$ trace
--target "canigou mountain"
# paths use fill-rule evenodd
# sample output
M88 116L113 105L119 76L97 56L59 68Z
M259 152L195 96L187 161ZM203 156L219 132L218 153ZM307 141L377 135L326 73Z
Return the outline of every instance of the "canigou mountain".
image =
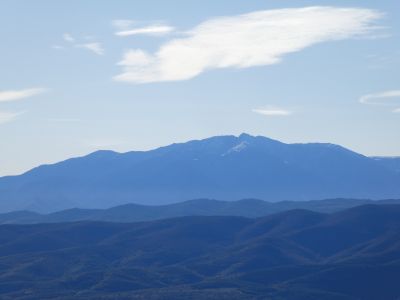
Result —
M124 153L109 151L97 151L86 156L71 159L51 165L43 165L21 175L0 178L0 211L29 210L40 212L48 212L71 208L106 208L127 203L159 205L199 198L209 198L223 200L233 200L247 198L256 198L270 201L291 200L307 200L331 198L356 198L379 199L400 197L400 174L396 168L397 160L388 160L367 157L337 145L325 143L288 144L264 137L242 134L238 136L220 136L171 145L148 151L135 151Z

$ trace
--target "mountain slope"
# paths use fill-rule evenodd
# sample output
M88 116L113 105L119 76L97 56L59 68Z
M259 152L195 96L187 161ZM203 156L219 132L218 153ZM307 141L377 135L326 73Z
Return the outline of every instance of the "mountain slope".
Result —
M370 157L374 160L381 165L387 168L388 169L400 174L400 157Z
M222 136L176 144L149 151L139 152L118 153L110 151L99 151L84 157L72 159L52 165L41 166L22 175L0 178L0 211L27 210L46 212L76 207L83 208L105 208L127 203L152 204L164 204L198 198L211 198L225 200L256 198L272 201L287 200L303 200L333 198L395 198L400 196L400 174L383 166L375 160L356 153L339 146L330 144L287 144L259 136L255 137L245 134L238 136Z
M304 210L289 211L257 219L250 219L239 217L187 217L140 223L117 223L89 222L27 225L0 225L0 298L6 299L189 299L397 299L400 295L398 280L400 272L400 205L367 205L328 215Z

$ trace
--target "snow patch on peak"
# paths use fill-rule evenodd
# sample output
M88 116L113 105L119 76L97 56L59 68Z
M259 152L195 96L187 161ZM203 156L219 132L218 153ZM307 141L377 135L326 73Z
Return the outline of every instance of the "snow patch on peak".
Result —
M241 142L235 146L229 149L228 151L221 155L222 156L228 155L228 154L240 152L247 148L247 146L250 144L248 143L249 142L243 141Z
M230 149L229 151L239 152L243 150L247 147L249 143L245 141L242 142L235 146Z

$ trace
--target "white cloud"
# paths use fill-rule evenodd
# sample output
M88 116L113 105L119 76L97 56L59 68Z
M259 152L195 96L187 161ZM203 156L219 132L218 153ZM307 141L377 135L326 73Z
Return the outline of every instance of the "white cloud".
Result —
M43 93L47 91L47 89L41 88L32 88L30 89L18 90L14 90L0 91L0 102L4 102L20 100L21 99L30 97Z
M395 99L400 100L400 90L388 90L390 91L386 91L378 93L373 94L369 94L362 96L359 100L360 103L373 105L398 105L399 101L397 101L397 104L392 100Z
M252 111L259 114L266 116L287 116L292 115L293 112L285 109L274 107L267 107L263 108L253 109Z
M140 50L128 50L119 64L123 67L122 73L116 76L114 80L135 83L184 80L190 79L208 70L224 68L244 68L269 65L279 63L284 55L298 51L318 43L367 35L377 28L372 24L383 15L375 10L356 8L307 7L305 8L298 8L258 11L247 14L229 17L221 17L208 20L186 32L184 37L170 40L161 46L157 52L150 54ZM131 53L141 53L142 60Z
M76 47L81 48L83 48L89 50L94 53L98 55L102 55L104 54L104 50L101 44L97 42L92 42L94 43L88 43L76 45Z
M63 35L63 39L67 42L71 43L75 43L75 38L73 38L71 34L67 33L64 33Z
M0 111L0 124L3 124L12 121L17 118L17 117L23 113L24 112L20 112L16 113L12 112Z
M168 34L174 31L175 28L166 24L162 22L151 24L146 26L134 27L137 22L131 20L127 20L121 19L123 20L113 20L112 25L118 30L115 35L123 37L127 36L138 35L143 35L160 36Z
M125 53L124 60L118 63L118 65L127 66L131 66L129 65L136 66L145 66L151 63L152 58L151 55L150 55L145 52L141 50L130 50Z
M400 108L397 108L393 110L393 113L400 113Z
M174 27L173 27L166 25L152 25L150 26L142 27L119 31L115 33L118 36L122 36L122 37L126 36L137 35L151 35L156 36L165 35L170 33L175 30Z

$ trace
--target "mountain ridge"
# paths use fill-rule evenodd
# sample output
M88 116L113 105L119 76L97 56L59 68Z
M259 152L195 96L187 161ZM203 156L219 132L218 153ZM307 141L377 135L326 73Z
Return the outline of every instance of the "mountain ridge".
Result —
M245 199L234 201L223 201L211 199L195 199L182 202L157 206L152 206L130 203L106 209L87 209L73 208L46 214L41 214L30 211L17 211L0 214L0 224L27 224L90 221L121 222L135 222L150 221L170 218L196 216L234 216L252 218L258 218L286 211L299 209L322 213L331 213L363 205L372 204L377 205L400 204L400 199L375 200L359 199L333 199L306 201L292 201L270 202L257 199Z
M159 205L199 198L211 198L225 200L256 198L270 201L319 199L330 198L367 198L376 199L400 197L400 174L384 165L380 162L337 145L326 143L288 144L264 137L242 134L238 136L218 136L205 139L173 144L148 151L132 151L121 153L105 150L97 151L82 157L69 159L55 164L40 166L18 176L0 178L0 212L20 210L31 210L41 212L50 212L74 207L85 208L105 208L127 203L133 203Z

